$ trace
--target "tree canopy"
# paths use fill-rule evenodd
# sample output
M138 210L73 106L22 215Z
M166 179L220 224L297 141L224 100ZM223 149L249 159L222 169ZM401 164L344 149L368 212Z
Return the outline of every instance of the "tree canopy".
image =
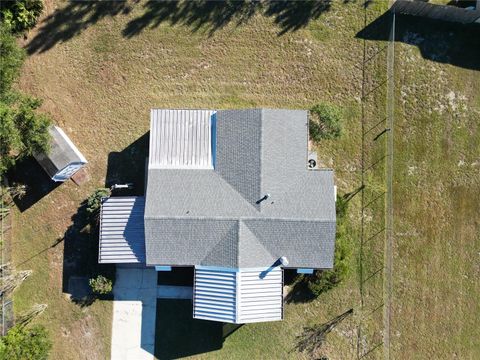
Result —
M1 20L10 31L14 33L20 33L30 29L35 26L37 19L44 9L44 5L42 0L17 0L13 1L4 1L1 8L0 13Z
M30 327L26 327L17 325L10 329L4 337L0 338L0 359L19 360L46 360L52 345L46 330L43 326L37 325Z
M36 152L49 151L50 135L48 131L51 121L49 117L36 111L41 104L40 100L21 94L11 88L18 77L25 57L24 51L18 46L14 37L4 26L0 26L0 148L0 175L13 166L19 157L31 155Z
M0 25L0 97L4 97L10 90L13 83L18 76L24 60L25 58L25 51L17 45L15 37L9 32L7 27Z

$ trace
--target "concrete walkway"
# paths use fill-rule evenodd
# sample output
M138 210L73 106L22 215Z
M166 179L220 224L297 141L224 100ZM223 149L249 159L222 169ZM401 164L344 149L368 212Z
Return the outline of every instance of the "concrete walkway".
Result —
M113 360L152 360L154 352L156 308L157 294L157 272L153 269L148 269L124 265L117 265L116 276L116 282L113 291L114 297L113 312L111 358Z

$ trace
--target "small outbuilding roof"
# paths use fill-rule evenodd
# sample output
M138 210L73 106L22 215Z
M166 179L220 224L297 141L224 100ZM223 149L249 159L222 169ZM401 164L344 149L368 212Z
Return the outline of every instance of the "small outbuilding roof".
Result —
M87 160L69 138L62 129L56 126L49 127L49 132L51 136L50 151L48 153L40 153L33 155L50 177L52 177L67 166L73 163L87 164Z
M463 24L469 24L480 23L480 8L475 9L473 10L450 5L433 4L423 1L396 0L390 9L391 12L398 14L429 18L431 19L451 22L455 22ZM475 7L475 2L473 1L470 3Z

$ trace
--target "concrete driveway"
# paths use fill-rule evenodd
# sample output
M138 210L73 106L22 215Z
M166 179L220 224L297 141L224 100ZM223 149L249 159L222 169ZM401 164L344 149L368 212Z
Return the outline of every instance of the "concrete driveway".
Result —
M156 308L157 292L157 274L155 270L132 266L118 264L116 272L116 282L113 291L114 297L113 312L112 335L111 360L152 360L154 352Z

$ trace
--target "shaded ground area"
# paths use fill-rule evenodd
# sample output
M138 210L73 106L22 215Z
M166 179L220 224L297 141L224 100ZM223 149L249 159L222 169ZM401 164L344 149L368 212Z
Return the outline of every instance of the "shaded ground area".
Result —
M157 301L156 329L155 348L155 357L160 360L167 359L174 359L203 353L207 353L221 348L223 343L223 323L192 319L192 302L189 300L172 300L162 299Z
M61 182L54 182L46 173L43 169L33 157L27 157L17 162L15 167L7 174L10 184L17 183L25 185L27 190L25 196L20 198L18 197L14 198L14 201L19 210L22 212L28 209L62 184Z
M139 196L144 195L145 187L145 182L146 160L148 155L149 131L119 152L113 152L109 153L108 157L107 172L105 182L105 187L110 187L115 184L132 184L133 188L128 190L118 190L112 195L123 196Z
M294 31L306 26L312 20L319 18L322 13L330 9L332 0L277 1L249 1L243 0L164 2L149 0L143 6L145 11L143 15L129 22L123 32L123 36L130 37L137 35L146 28L156 27L164 23L172 25L185 25L191 27L192 31L197 31L204 27L208 30L210 34L233 22L238 26L246 22L257 13L261 13L273 18L275 22L280 28L280 35L290 31Z
M417 46L425 59L441 63L448 64L468 69L476 70L480 70L480 24L475 24L465 25L457 23L430 19L422 17L416 17L408 15L402 15L396 14L395 37L395 41L411 45ZM393 18L393 14L387 11L355 35L361 39L373 40L388 41Z
M173 267L171 271L162 271L158 272L158 277L157 281L158 285L162 285L185 286L193 286L194 272L194 267Z
M79 279L88 279L96 276L101 273L109 279L115 280L115 264L98 264L98 227L97 218L88 214L86 210L86 201L84 201L71 218L72 222L65 233L63 239L64 246L63 263L63 292L71 294L73 301L82 306L89 306L94 300L90 293L86 294L84 289L79 288L79 292L74 292L78 287L72 286L72 277L76 282ZM111 299L111 296L102 296L102 300Z
M122 13L126 14L130 11L130 7L126 1L97 1L93 2L87 1L71 1L66 6L58 8L55 12L48 16L41 22L39 32L34 38L30 40L26 48L29 54L47 51L59 43L63 43L80 34L86 29L106 17L111 17Z
M39 32L29 41L26 47L29 54L47 51L59 43L65 42L80 34L89 27L106 18L129 14L133 6L142 6L144 14L129 21L122 32L125 37L132 37L138 35L145 29L159 26L164 23L171 25L184 25L190 27L194 32L204 28L211 34L232 22L239 26L244 23L257 13L262 13L268 17L272 17L280 29L280 35L290 31L295 31L306 26L311 21L317 19L325 12L331 9L332 0L277 1L239 0L215 1L164 1L151 0L144 2L111 1L91 2L77 1L69 2L67 6L59 8L52 14L45 18L41 24ZM346 3L351 0L342 0Z

